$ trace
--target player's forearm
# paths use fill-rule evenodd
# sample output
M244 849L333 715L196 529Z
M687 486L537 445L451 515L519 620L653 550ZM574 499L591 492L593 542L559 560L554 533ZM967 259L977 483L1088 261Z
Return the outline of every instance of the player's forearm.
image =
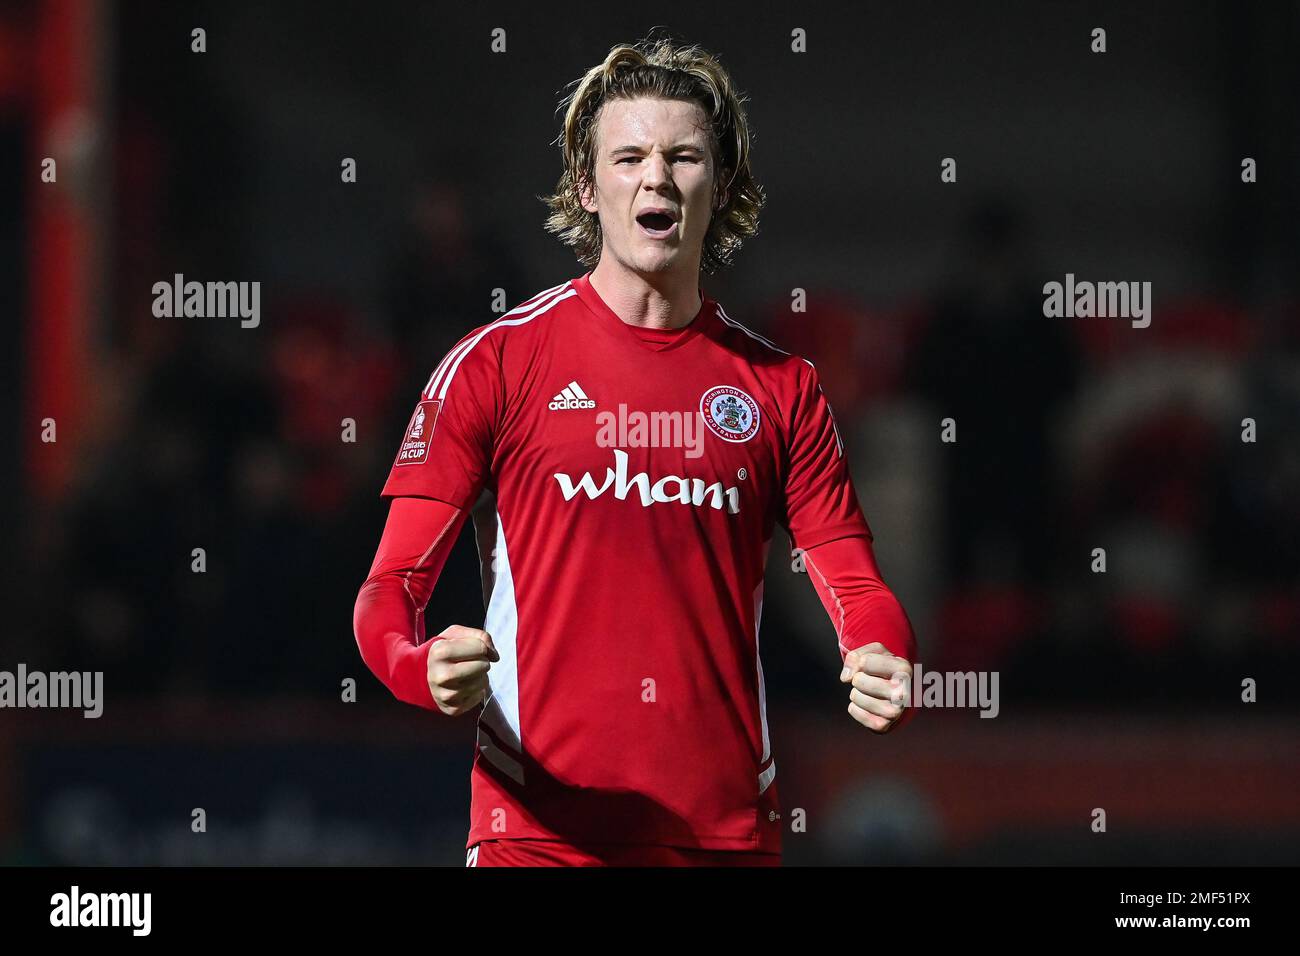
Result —
M427 679L427 655L432 642L419 643L419 616L400 579L393 575L383 575L367 580L360 589L354 609L354 632L362 658L371 671L399 700L428 709L437 710Z
M817 594L835 626L842 658L851 650L873 642L880 642L894 655L910 662L915 661L917 652L914 632L901 603L881 578L870 539L865 536L850 536L823 544L804 553L804 561Z
M842 660L852 650L872 644L880 644L891 654L910 663L915 662L917 654L915 635L901 603L883 581L876 563L870 537L864 535L842 538L805 551L804 560L815 589L835 625ZM905 707L893 726L895 731L908 724L915 715L915 708Z
M394 498L391 504L387 522L369 575L358 594L354 609L354 632L360 653L367 666L399 700L437 711L428 680L428 654L433 641L421 643L424 631L422 614L466 516L463 511L443 502L414 498Z

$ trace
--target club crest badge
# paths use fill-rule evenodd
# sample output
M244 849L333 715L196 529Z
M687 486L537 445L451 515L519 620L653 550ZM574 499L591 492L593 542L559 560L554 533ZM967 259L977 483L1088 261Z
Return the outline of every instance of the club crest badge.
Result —
M707 427L721 439L735 443L747 442L757 433L760 422L760 412L757 403L745 391L729 386L716 386L706 391L701 400L700 410Z

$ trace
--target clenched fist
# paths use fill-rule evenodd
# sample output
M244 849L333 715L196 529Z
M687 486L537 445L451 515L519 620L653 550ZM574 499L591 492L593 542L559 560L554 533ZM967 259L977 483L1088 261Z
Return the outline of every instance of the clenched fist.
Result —
M850 651L845 657L840 680L851 685L848 710L854 719L877 734L887 733L896 726L903 715L912 676L912 665L907 661L892 654L878 641Z
M452 716L463 714L485 700L489 693L488 673L491 663L500 659L489 634L483 630L452 624L438 635L427 656L427 678L429 687L436 704L443 713Z

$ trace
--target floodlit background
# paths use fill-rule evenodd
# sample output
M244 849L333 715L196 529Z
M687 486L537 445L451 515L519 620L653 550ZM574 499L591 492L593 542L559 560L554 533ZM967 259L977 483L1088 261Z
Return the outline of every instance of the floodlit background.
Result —
M464 332L491 319L493 289L510 305L587 270L543 229L541 195L560 177L557 106L566 83L657 24L718 54L749 98L756 174L770 197L759 231L728 272L702 281L732 316L816 362L842 427L882 568L917 629L925 669L997 671L1000 712L925 710L900 734L876 738L846 715L833 628L807 580L774 542L761 640L782 806L806 811L806 832L785 835L786 863L1295 863L1300 842L1296 729L1300 626L1300 8L1185 2L1163 6L917 3L750 13L689 3L579 11L566 5L105 3L0 1L0 165L5 423L3 538L7 539L0 669L104 671L105 715L0 709L0 861L8 863L463 863L474 725L398 704L360 661L350 619L386 515L379 493L413 404L432 367ZM1043 317L1042 285L1076 279L1153 283L1153 321ZM152 285L186 279L261 282L262 320L154 318ZM431 629L483 620L478 564L468 528L426 612ZM958 182L939 182L942 158L957 159ZM942 418L957 420L957 444L939 441ZM357 183L339 181L344 157L357 160ZM57 159L58 182L41 182L43 158ZM1090 52L1094 27L1107 30L1107 53ZM807 30L807 53L790 52L792 30ZM790 312L794 288L807 290L808 312ZM356 419L357 442L340 441L342 418ZM57 420L57 443L40 441L44 418ZM206 30L207 52L190 52L193 28ZM206 549L207 572L190 571L194 547ZM357 680L358 702L340 701L344 679ZM1107 572L1093 573L1093 548L1106 549ZM491 52L493 29L505 29L507 52ZM1242 182L1244 158L1256 160L1258 182ZM201 806L208 832L189 829Z

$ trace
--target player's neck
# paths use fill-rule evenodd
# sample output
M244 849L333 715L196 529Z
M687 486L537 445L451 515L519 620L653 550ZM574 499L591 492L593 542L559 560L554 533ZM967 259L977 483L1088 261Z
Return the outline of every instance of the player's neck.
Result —
M607 266L610 257L603 257L589 276L591 287L617 316L627 324L648 329L677 329L687 326L699 312L702 302L699 287L698 274L668 275L649 277L614 266Z

